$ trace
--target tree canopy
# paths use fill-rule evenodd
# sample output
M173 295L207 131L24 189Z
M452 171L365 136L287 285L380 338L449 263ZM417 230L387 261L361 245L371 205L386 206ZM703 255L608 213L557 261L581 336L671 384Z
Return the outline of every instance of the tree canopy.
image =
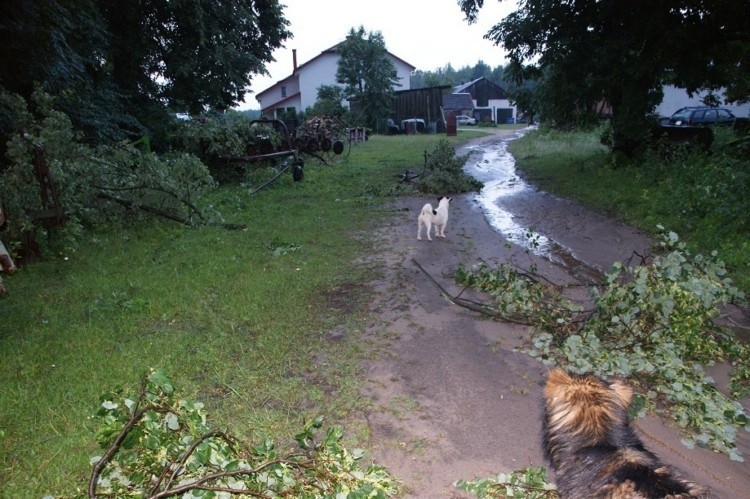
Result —
M478 78L483 77L507 89L508 85L504 78L504 68L501 64L493 68L480 59L475 65L471 66L467 65L458 69L454 69L451 64L447 64L443 67L432 70L417 70L412 73L410 77L410 86L412 89L438 86L444 85L455 86L472 81Z
M254 74L266 73L265 65L272 60L272 52L291 36L279 0L233 0L224 2L99 0L40 1L6 0L0 4L0 86L29 100L36 86L56 97L60 108L70 116L74 124L93 139L115 138L124 131L138 133L155 126L165 111L196 113L208 110L227 110L242 100Z
M517 82L538 79L538 100L547 118L566 120L590 111L596 103L604 101L612 108L614 148L630 153L643 132L648 115L661 100L663 85L671 83L693 92L699 89L724 90L729 101L747 101L750 97L750 17L744 15L747 5L745 0L710 1L684 0L619 2L615 0L556 1L550 0L526 0L510 15L490 29L486 37L508 50L510 60L509 74ZM485 0L458 0L469 23L474 21Z
M378 32L368 32L361 26L357 29L351 28L345 40L337 46L340 56L336 76L337 82L344 85L347 98L352 102L356 117L360 119L364 125L375 128L378 119L388 116L392 100L393 88L398 82L395 66L389 57L382 34Z

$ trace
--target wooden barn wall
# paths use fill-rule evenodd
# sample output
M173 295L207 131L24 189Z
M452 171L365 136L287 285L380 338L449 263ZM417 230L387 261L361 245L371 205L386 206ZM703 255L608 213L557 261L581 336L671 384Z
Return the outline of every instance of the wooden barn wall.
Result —
M483 79L477 82L468 89L467 89L477 103L477 106L481 107L488 106L489 100L496 99L506 99L507 97L505 91L488 80Z
M393 110L392 117L396 123L400 123L403 119L417 118L425 120L425 123L435 122L442 119L441 110L443 93L449 91L442 88L425 88L399 92L395 94L393 102Z

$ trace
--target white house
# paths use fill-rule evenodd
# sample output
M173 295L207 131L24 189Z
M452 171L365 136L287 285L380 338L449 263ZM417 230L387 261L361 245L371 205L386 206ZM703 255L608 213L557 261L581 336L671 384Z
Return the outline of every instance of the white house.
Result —
M701 100L708 92L699 92L690 97L686 90L672 86L663 86L663 92L664 96L662 102L656 108L655 113L659 116L670 116L682 107L703 105ZM750 117L750 104L746 103L741 105L731 104L722 104L721 107L725 108L732 112L735 116L745 118ZM721 92L718 97L723 100L724 95Z
M336 73L340 56L337 49L338 44L323 51L317 56L301 65L297 66L296 49L292 49L293 57L293 70L292 74L257 94L255 99L260 103L261 115L265 118L270 119L277 118L280 112L300 112L314 105L317 99L318 88L324 85L342 85L336 83ZM388 52L388 56L396 67L396 75L399 82L393 90L410 90L410 74L417 68Z

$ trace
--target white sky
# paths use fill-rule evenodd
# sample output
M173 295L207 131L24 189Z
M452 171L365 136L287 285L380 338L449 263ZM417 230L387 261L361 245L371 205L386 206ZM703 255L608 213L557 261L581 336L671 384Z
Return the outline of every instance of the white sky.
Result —
M504 50L483 38L488 30L516 8L516 2L512 0L486 0L476 23L469 25L455 0L282 0L284 15L290 23L289 29L294 36L286 41L285 46L272 53L275 60L266 67L271 76L255 75L245 102L238 109L260 109L255 95L290 75L293 68L292 49L296 49L298 65L305 63L330 47L344 40L350 29L363 25L366 31L381 31L388 51L420 70L433 71L450 63L454 69L474 65L480 60L492 68L508 63Z

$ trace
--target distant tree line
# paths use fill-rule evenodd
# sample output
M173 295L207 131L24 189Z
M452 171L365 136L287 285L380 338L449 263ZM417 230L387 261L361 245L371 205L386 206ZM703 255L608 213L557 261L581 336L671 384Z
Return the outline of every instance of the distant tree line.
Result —
M453 68L450 63L434 70L417 70L411 75L410 82L411 88L426 88L438 86L449 86L453 87L476 80L477 79L483 77L507 90L510 82L505 79L505 70L504 66L500 65L493 68L480 59L473 67L468 65L458 69Z

